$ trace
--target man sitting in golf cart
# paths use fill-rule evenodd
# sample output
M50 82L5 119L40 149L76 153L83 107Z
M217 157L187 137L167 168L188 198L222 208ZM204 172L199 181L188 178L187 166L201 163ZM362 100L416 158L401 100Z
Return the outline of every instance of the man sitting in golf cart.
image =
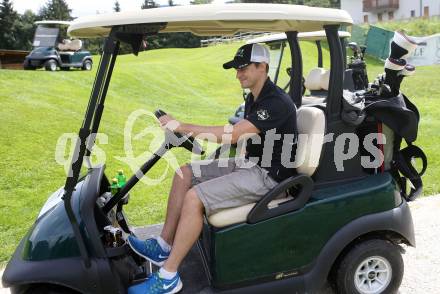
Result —
M143 241L132 236L128 237L128 243L135 252L162 268L145 281L129 288L129 293L151 293L158 287L163 290L153 293L175 293L181 289L182 283L177 273L178 267L201 233L204 213L208 216L222 209L240 206L257 201L281 181L293 175L295 170L284 166L285 160L292 162L296 151L297 128L296 123L296 108L291 98L268 78L269 60L269 50L260 44L248 44L239 48L233 60L222 65L225 69L236 68L236 76L242 87L250 89L250 94L246 97L245 118L229 128L232 132L227 132L228 127L220 126L204 126L188 124L179 122L169 115L165 115L159 118L161 125L173 131L193 135L210 134L216 142L221 142L225 136L230 135L229 143L235 143L240 139L247 139L246 157L221 160L193 162L181 168L183 176L175 175L169 198L165 223L160 236ZM284 156L283 140L290 145L288 156Z

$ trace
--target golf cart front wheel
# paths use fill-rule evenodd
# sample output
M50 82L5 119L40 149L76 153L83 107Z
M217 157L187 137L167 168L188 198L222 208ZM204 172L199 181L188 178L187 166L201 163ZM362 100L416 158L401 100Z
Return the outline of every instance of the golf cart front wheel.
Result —
M338 293L349 294L367 294L396 293L402 281L404 265L399 246L386 240L374 239L360 243L354 246L342 260L336 274L336 285Z
M57 69L57 62L55 60L51 59L45 62L45 69L49 71L56 71Z
M82 68L84 70L90 71L92 68L92 62L90 60L86 60L83 65Z

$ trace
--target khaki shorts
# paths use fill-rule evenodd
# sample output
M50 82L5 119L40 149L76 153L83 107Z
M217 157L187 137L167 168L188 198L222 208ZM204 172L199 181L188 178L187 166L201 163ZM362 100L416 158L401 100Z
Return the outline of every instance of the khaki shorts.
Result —
M268 171L253 163L243 158L227 158L218 160L208 160L196 161L188 164L192 172L192 185L205 208L205 214L208 216L222 209L236 207L259 201L269 190L279 184L268 175Z

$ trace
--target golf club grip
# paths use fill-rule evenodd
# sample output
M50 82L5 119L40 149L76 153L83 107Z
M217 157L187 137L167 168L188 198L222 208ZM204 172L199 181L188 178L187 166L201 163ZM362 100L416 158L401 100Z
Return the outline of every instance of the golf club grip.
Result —
M154 115L158 118L162 117L162 116L166 115L166 113L160 109L157 109L154 113Z

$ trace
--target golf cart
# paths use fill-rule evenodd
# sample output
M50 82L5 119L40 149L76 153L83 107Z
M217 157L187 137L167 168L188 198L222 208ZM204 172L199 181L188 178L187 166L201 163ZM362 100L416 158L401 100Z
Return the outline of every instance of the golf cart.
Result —
M298 133L314 136L315 140L298 142L297 155L307 159L296 168L298 174L278 184L257 203L221 211L205 219L203 233L179 269L184 286L182 293L316 293L328 281L334 283L338 293L390 293L397 290L402 280L403 266L400 243L415 246L415 240L411 215L407 202L408 198L388 169L371 174L362 167L359 152L351 157L345 156L342 169L335 162L334 153L342 152L333 139L324 141L324 135L356 134L357 126L342 120L344 60L338 33L339 25L351 25L352 18L342 10L278 4L228 4L169 7L78 18L67 29L73 37L104 37L105 43L89 103L79 133L76 149L79 158L73 161L65 185L52 195L44 206L35 222L18 246L3 274L3 285L16 293L125 293L128 287L145 279L150 272L150 265L131 251L125 241L127 234L134 234L123 213L123 207L129 203L128 193L169 149L179 146L196 153L203 152L197 140L187 136L166 131L164 144L113 196L110 190L110 182L105 173L105 165L91 166L89 158L100 123L111 77L121 42L131 44L134 54L138 54L146 35L173 32L191 32L198 35L231 35L240 31L262 31L285 32L292 54L292 69L295 74L290 81L290 94L298 109ZM302 68L298 31L315 31L325 29L330 52L330 84L326 104L302 106ZM87 172L79 177L83 160L89 164ZM164 115L163 111L157 110L156 117Z
M56 71L58 67L62 70L68 70L71 68L79 68L83 70L91 70L93 64L90 52L82 49L82 41L78 39L71 40L65 39L61 42L59 42L60 34L60 29L65 29L71 23L67 21L36 21L37 26L33 42L33 50L26 57L23 66L25 70L34 70L43 67L49 71Z
M303 80L303 96L308 89L308 94L302 97L302 104L310 104L323 103L328 94L329 82L329 70L324 68L323 63L322 42L326 40L326 35L325 31L317 31L313 32L304 32L298 33L298 41L304 41L315 42L317 50L317 67L312 68ZM285 52L285 48L287 45L287 37L285 33L277 33L258 37L247 41L247 44L258 43L265 44L270 50L271 57L269 75L272 81L282 87L283 91L289 91L290 79L293 74L290 67L283 69L283 59ZM351 37L351 33L344 31L339 31L339 36L343 51L344 61L347 61L346 54L346 49L347 45L351 49L353 53L345 67L343 88L351 91L367 89L368 85L368 78L366 70L366 65L363 59L363 53L366 49L360 47L354 42L347 43L347 39ZM244 101L237 109L232 117L229 118L229 123L234 124L243 118L244 112ZM287 81L280 76L280 72L287 72ZM243 91L243 97L245 98L247 92Z

